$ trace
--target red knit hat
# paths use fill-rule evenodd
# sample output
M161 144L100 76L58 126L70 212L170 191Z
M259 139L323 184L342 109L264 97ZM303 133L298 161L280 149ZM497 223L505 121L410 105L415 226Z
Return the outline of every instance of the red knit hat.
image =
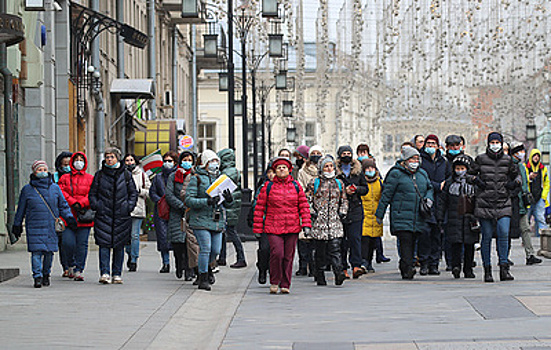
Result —
M48 166L46 162L42 160L38 160L34 161L31 167L33 173L35 173L36 172L38 168L42 167L46 167L47 170L48 168Z
M283 164L287 166L290 172L291 170L292 172L292 164L289 159L288 159L284 157L278 157L272 162L271 167L274 171L275 171L278 165L282 165Z
M430 140L432 140L436 142L439 147L440 145L440 144L439 140L437 136L433 134L428 135L425 139L425 144Z

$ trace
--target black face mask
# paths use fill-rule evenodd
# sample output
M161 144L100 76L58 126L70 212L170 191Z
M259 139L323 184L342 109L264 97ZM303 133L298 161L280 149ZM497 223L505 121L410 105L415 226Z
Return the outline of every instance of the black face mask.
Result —
M136 168L136 164L129 164L131 165L126 165L127 168L131 171L132 171Z
M300 169L304 163L304 159L300 158L299 157L296 161L296 164Z
M348 164L352 161L352 157L350 156L344 156L340 158L342 163L347 164Z
M315 164L317 164L319 160L320 160L322 156L320 155L311 155L309 158L309 160Z

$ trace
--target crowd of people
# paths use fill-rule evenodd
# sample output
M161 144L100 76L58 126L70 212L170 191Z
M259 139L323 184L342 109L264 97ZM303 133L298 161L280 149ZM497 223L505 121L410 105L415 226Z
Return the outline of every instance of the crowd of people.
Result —
M218 267L226 265L226 242L232 242L236 252L236 261L230 268L247 267L243 246L236 231L239 220L247 220L258 240L257 263L259 284L270 284L270 293L290 294L295 252L298 246L299 265L294 275L312 277L318 286L327 286L326 272L333 271L335 286L375 271L373 262L384 263L391 260L384 255L382 238L384 217L389 210L390 233L397 238L401 279L412 280L417 272L421 275L439 275L442 260L454 278L474 278L475 250L480 248L485 282L493 282L491 259L491 241L496 238L500 281L514 280L509 270L513 264L509 257L512 239L521 238L527 265L542 263L535 255L531 240L530 219L535 218L536 234L547 227L545 211L548 206L549 178L539 150L533 149L527 158L525 145L516 141L506 145L501 134L493 132L488 135L486 151L474 159L465 153L465 139L458 135L448 135L442 145L437 135L417 135L409 142L402 144L400 156L384 176L367 144L339 146L335 158L318 146L300 146L294 151L283 149L271 160L258 184L248 218L241 217L241 175L236 166L234 149L223 149L217 153L207 149L199 155L189 151L164 153L162 170L151 179L140 166L140 159L131 153L123 156L116 147L105 150L102 166L94 175L87 173L87 158L83 152L61 153L55 161L56 171L52 174L43 160L33 162L29 184L22 189L12 231L16 237L22 236L24 219L35 287L50 286L53 253L59 250L64 277L83 282L90 233L93 226L95 243L99 246L100 284L121 284L125 251L128 272L138 271L141 226L146 215L148 197L154 204L154 222L162 273L170 273L170 250L173 254L176 277L193 283L203 290L211 290ZM234 191L226 190L214 197L207 191L223 174L237 186Z

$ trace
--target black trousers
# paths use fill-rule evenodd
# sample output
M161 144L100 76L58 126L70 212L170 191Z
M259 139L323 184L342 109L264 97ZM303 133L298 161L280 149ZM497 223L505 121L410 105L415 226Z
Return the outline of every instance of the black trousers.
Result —
M409 231L396 231L395 233L398 238L399 242L400 259L399 266L402 276L407 276L413 268L414 251L415 247L415 242L419 234Z
M184 271L189 270L188 256L187 251L186 243L177 243L171 242L171 244L173 248L173 253L176 265L176 270L179 271Z
M314 269L312 267L314 261L313 256L313 243L310 241L299 240L297 246L298 246L299 262L299 268L303 269L307 269L309 265L312 273Z
M442 254L442 230L438 225L434 224L428 224L427 230L420 236L419 241L419 257L421 265L426 266L434 267L438 267L440 258Z
M472 272L472 267L474 256L475 249L473 244L453 243L455 244L451 244L451 264L452 268L457 267L461 268L462 262L462 254L463 256L463 272L467 271Z
M314 240L313 243L315 247L315 263L317 267L317 273L325 273L325 266L329 263L332 267L334 274L342 273L343 267L342 268L341 247L341 238L335 238L331 240Z
M269 271L270 248L268 237L266 233L263 233L259 236L257 236L258 243L257 256L257 267L259 271L264 272Z
M366 266L373 264L372 263L373 256L378 244L378 239L380 239L380 237L379 237L362 236L361 241L361 245L362 263L367 265Z

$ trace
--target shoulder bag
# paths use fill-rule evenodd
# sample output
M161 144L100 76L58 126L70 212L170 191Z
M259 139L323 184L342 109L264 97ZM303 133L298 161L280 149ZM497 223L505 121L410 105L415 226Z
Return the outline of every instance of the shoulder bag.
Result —
M415 175L414 174L411 178L411 179L415 188L416 192L420 199L419 208L421 217L425 219L429 219L432 215L432 207L429 203L428 199L423 197L420 192L416 183L415 179Z
M90 208L86 208L88 209L81 209L80 211L76 211L77 213L77 221L81 223L88 224L93 222L95 218L95 214L97 213ZM70 177L71 192L74 197L74 192L72 178L72 173Z
M36 187L33 186L33 188L41 198L47 207L55 221L55 231L58 233L62 233L65 229L66 227L64 221L60 218L55 216L50 206L39 191L38 191Z

